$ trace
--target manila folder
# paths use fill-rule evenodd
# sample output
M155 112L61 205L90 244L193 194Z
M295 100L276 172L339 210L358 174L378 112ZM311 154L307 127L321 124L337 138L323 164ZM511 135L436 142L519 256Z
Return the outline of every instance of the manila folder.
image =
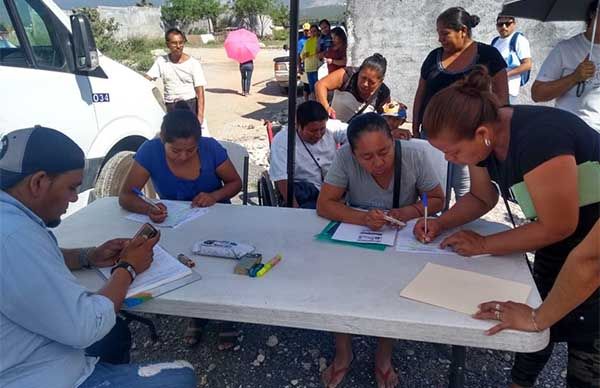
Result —
M515 302L526 303L528 297L532 287L528 285L476 273L435 264L427 263L423 270L401 291L400 295L406 298L460 312L471 315L478 310L477 306L483 302L494 301L506 301L511 300Z

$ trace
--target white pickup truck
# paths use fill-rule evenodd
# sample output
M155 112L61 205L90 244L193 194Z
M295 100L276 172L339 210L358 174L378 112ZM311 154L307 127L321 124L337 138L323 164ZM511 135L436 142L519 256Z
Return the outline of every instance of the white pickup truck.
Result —
M71 138L84 150L86 158L85 176L78 203L70 207L70 212L87 204L95 196L115 195L129 166L131 155L145 140L154 137L159 130L164 111L159 91L141 75L101 54L96 49L89 22L84 15L67 16L52 0L0 0L0 136L14 130L38 124L60 130Z

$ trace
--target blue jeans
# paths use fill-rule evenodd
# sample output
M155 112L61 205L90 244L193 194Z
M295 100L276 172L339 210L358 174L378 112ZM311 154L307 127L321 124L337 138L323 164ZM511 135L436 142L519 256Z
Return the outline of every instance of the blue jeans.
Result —
M190 364L184 361L177 361L172 363L151 364L147 365L128 364L116 365L100 362L96 366L93 373L77 388L109 388L113 387L132 388L195 388L197 384L196 376Z
M99 357L101 362L113 364L127 364L130 360L131 334L126 321L119 317L117 317L115 325L107 335L99 341L86 349L86 356Z
M314 93L315 91L315 85L318 80L318 72L316 71L314 72L307 72L307 77L308 77L310 93Z

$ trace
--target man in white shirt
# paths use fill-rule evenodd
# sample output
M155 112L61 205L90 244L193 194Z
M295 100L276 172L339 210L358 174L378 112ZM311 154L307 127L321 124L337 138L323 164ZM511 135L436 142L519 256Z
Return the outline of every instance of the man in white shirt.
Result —
M572 112L584 120L590 126L600 132L600 18L596 18L596 11L598 4L598 0L590 4L587 14L587 26L586 31L569 39L559 42L544 61L536 80L532 86L532 97L535 102L556 100L555 107ZM593 55L590 59L589 55L592 39L594 40ZM595 19L596 27L595 37L592 36Z
M170 52L166 55L158 57L153 65L144 77L153 81L161 77L164 87L164 99L168 111L181 108L193 111L197 116L204 130L206 126L204 118L205 102L204 87L206 86L206 82L201 65L198 60L183 52L186 39L184 34L179 30L175 28L171 28L166 32L165 37L167 46Z
M328 114L321 104L315 101L308 101L299 105L296 112L298 128L296 132L294 181L294 207L315 209L318 195L325 176L333 161L338 146L346 141L346 134L347 124L337 120L328 120ZM284 200L287 201L287 148L288 128L279 132L275 137L271 146L270 165L269 173Z
M517 27L516 21L514 17L500 14L498 15L496 25L499 36L492 41L492 45L498 50L504 59L508 66L508 74L509 98L510 104L516 104L521 85L522 76L528 75L532 67L531 53L529 41L521 33L516 31Z

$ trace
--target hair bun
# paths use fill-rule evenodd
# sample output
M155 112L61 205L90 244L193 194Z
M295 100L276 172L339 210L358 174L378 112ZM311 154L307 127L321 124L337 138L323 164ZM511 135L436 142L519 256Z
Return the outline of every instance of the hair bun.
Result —
M478 95L482 92L491 92L492 81L487 68L482 65L476 65L470 73L462 80L456 83L458 89L462 92L469 95Z
M480 22L480 17L476 15L472 15L470 16L470 20L469 22L470 26L468 27L472 28L476 27Z

